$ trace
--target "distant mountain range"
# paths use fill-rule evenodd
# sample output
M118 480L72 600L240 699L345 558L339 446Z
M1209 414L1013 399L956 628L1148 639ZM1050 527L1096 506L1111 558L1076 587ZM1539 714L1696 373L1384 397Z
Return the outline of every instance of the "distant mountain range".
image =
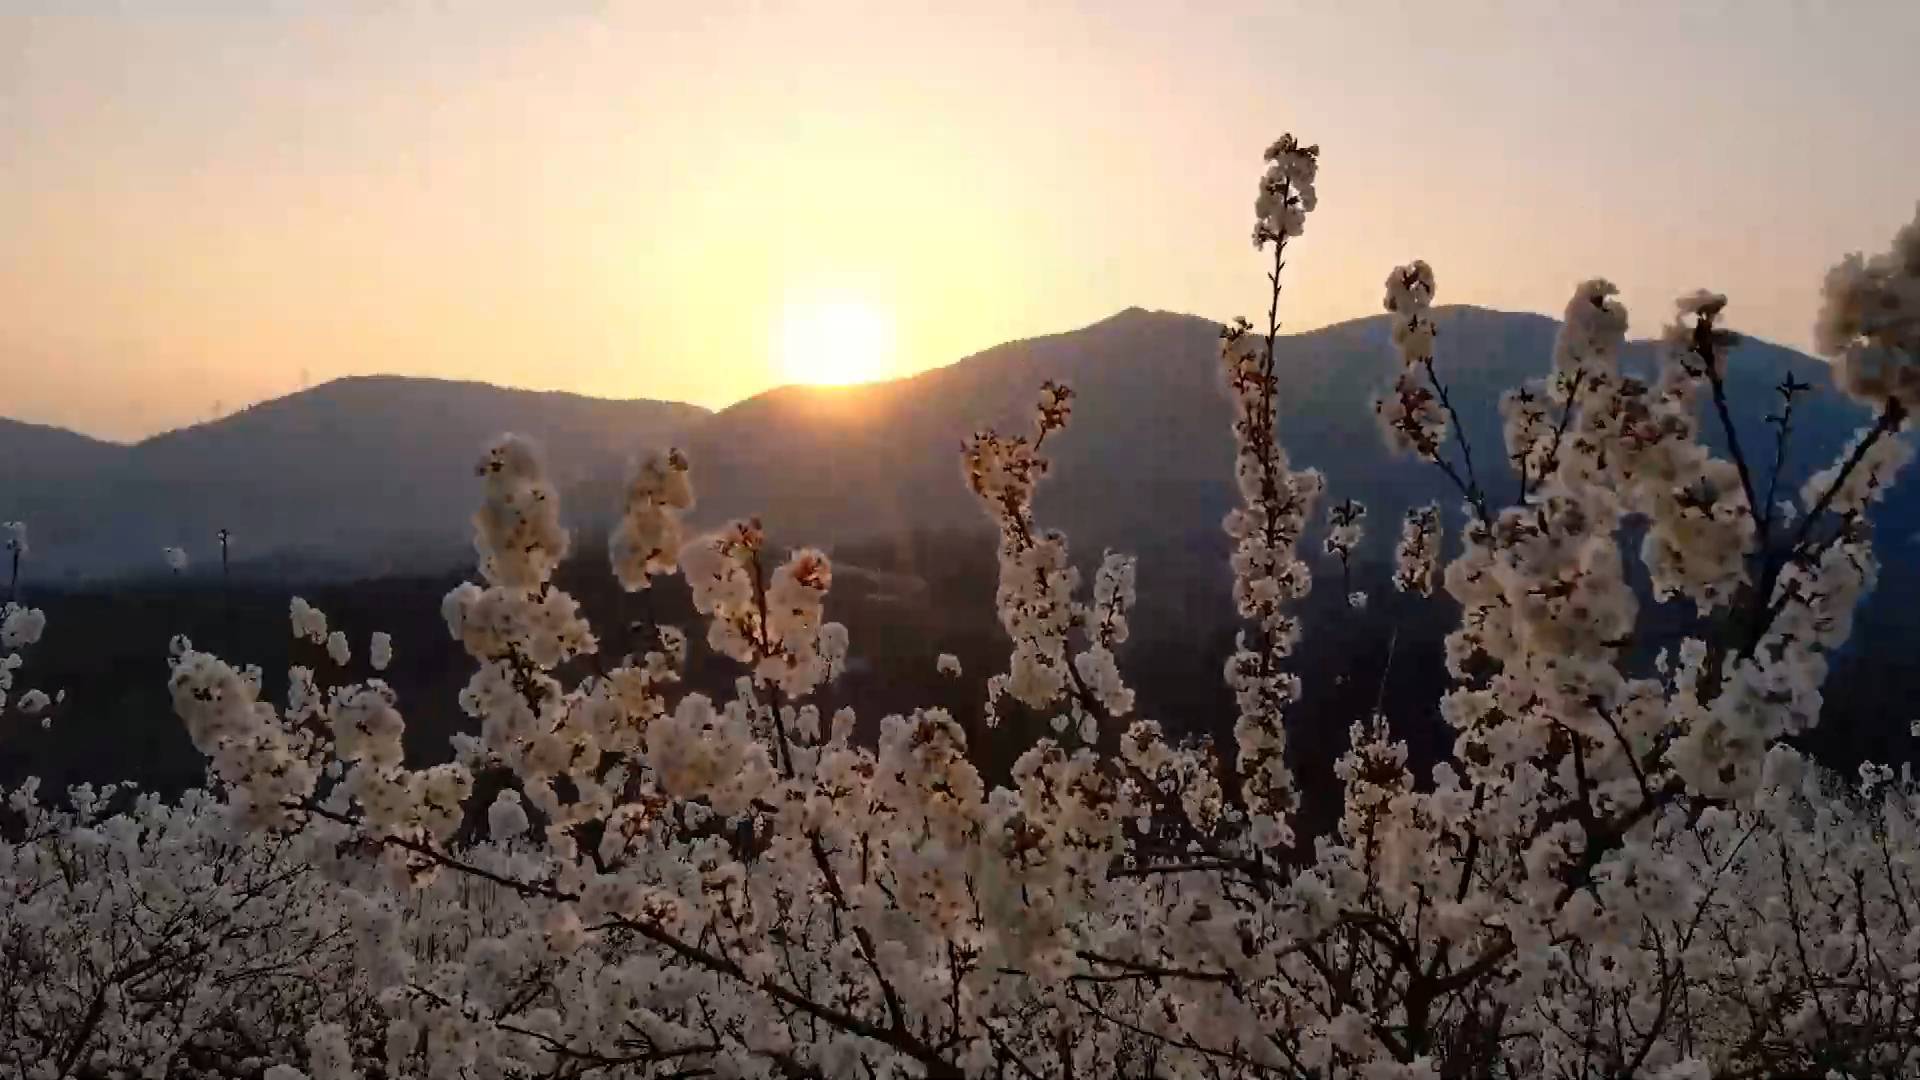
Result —
M1132 308L1077 331L1011 343L912 378L842 390L790 386L738 403L692 429L688 442L707 520L758 512L782 537L829 543L900 534L909 529L983 528L986 521L959 479L958 452L963 439L981 426L1025 430L1041 380L1063 378L1077 390L1072 425L1048 447L1056 466L1039 493L1039 518L1067 530L1078 558L1093 559L1107 546L1139 554L1143 601L1172 605L1160 614L1179 619L1192 604L1209 613L1225 603L1227 542L1218 524L1234 502L1227 404L1219 383L1218 324L1193 316ZM1465 519L1458 498L1431 466L1388 451L1370 405L1397 369L1385 317L1370 317L1279 339L1279 432L1294 464L1322 471L1330 500L1360 498L1370 509L1364 559L1387 561L1405 509L1437 498L1448 510L1450 527ZM1440 370L1462 412L1481 482L1498 506L1514 497L1518 479L1505 461L1496 401L1504 389L1546 374L1558 322L1538 315L1450 305L1437 310ZM1793 350L1749 339L1733 352L1729 394L1741 441L1760 469L1771 465L1775 434L1764 419L1779 406L1774 388L1788 372L1818 389L1798 402L1781 492L1794 492L1810 473L1829 464L1870 415L1834 389L1826 363ZM1876 515L1884 558L1882 597L1920 586L1920 476L1913 476ZM1623 367L1650 377L1657 361L1651 343L1640 340L1625 349ZM612 504L605 478L581 494L590 508Z
M162 546L182 546L192 555L196 574L217 565L219 529L231 529L235 570L309 578L365 575L404 569L442 569L467 552L468 521L476 500L472 466L486 440L506 430L520 431L544 445L559 482L578 481L641 446L673 441L709 415L699 407L666 402L601 400L577 395L513 390L478 383L383 376L342 379L128 446L100 442L58 429L0 421L0 520L27 520L33 549L30 573L44 582L154 573Z
M232 529L236 572L297 578L362 576L407 569L443 569L468 557L466 523L478 493L470 466L487 438L514 429L544 444L571 522L593 534L609 522L628 460L645 447L679 444L693 459L700 524L757 512L782 539L828 544L985 525L961 482L957 457L963 438L983 426L1026 426L1039 382L1064 378L1078 390L1073 424L1057 445L1056 470L1042 489L1042 520L1066 528L1081 556L1110 546L1140 553L1143 591L1165 578L1223 588L1220 518L1233 501L1226 402L1218 384L1217 324L1192 316L1133 308L1076 331L1006 344L911 378L848 388L781 387L714 413L689 405L510 390L481 384L397 377L346 378L126 447L61 430L0 420L0 519L27 519L35 542L30 574L44 583L161 572L160 548L183 545L206 573L217 559L216 530ZM1296 464L1321 468L1335 500L1350 495L1370 503L1371 554L1383 559L1406 506L1436 498L1455 503L1430 468L1388 454L1368 405L1394 369L1382 316L1281 337L1281 434ZM1501 498L1515 483L1503 464L1495 402L1501 389L1545 372L1556 323L1540 316L1457 306L1438 309L1441 368L1461 404L1484 485ZM1730 389L1744 444L1771 462L1773 386L1787 371L1823 390L1801 404L1787 474L1794 482L1827 463L1867 414L1831 390L1825 364L1792 350L1752 341L1735 351ZM1920 521L1920 481L1913 481L1880 516L1887 561L1914 562ZM1636 342L1626 359L1629 368L1651 369L1651 348Z

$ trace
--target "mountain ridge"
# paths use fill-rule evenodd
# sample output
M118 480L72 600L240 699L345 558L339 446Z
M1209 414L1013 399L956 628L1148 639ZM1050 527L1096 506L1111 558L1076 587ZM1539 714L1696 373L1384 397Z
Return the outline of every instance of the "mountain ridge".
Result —
M346 374L278 396L257 401L220 416L152 433L130 441L96 436L60 425L0 415L0 433L10 427L63 435L98 446L131 449L197 429L210 427L267 407L307 398L339 387L371 384L475 388L511 394L586 402L621 404L649 403L673 406L714 416L770 396L819 393L825 394L908 382L1006 350L1038 342L1119 326L1142 319L1170 318L1205 324L1216 329L1225 325L1204 315L1132 305L1082 326L1002 342L949 362L899 376L851 385L818 386L804 383L780 384L716 408L665 399L597 395L573 391L529 388L481 380L391 372ZM1495 308L1470 304L1437 305L1436 312L1469 311L1558 325L1556 320L1542 313ZM1383 317L1366 314L1291 333L1282 327L1281 339L1300 337L1374 323ZM1628 345L1649 344L1656 339L1632 339ZM1753 339L1774 348L1791 348Z
M81 465L23 459L0 491L0 519L26 517L37 535L36 571L71 580L157 573L160 546L182 544L204 559L216 529L233 528L236 559L281 573L368 574L409 567L443 568L466 558L466 525L475 495L469 465L486 438L511 429L545 443L569 522L593 535L610 523L631 456L653 445L680 444L694 461L696 527L757 513L785 540L832 544L922 530L985 528L985 520L960 482L959 445L981 426L1014 431L1028 424L1039 381L1060 378L1079 389L1073 426L1050 449L1057 467L1040 493L1042 523L1063 525L1083 553L1107 546L1151 550L1143 567L1183 575L1225 553L1217 522L1232 502L1227 405L1218 381L1218 323L1200 316L1133 306L1076 329L1012 341L901 378L847 387L779 386L722 408L501 387L476 381L385 375L346 377L126 446L33 425L0 426L0 450L10 430L71 450ZM1426 466L1387 454L1368 405L1395 369L1384 317L1376 314L1279 337L1281 437L1297 465L1321 468L1335 500L1351 495L1373 501L1372 544L1390 545L1400 511L1415 501L1451 500ZM1497 392L1545 373L1557 321L1535 314L1452 304L1438 308L1440 370L1452 383L1491 490L1503 491ZM1826 386L1825 363L1766 342L1745 341L1734 355L1735 409L1755 428L1747 445L1766 446L1770 383L1787 370ZM1833 392L1803 406L1808 434L1801 461L1822 464L1858 422L1850 402ZM1652 365L1651 343L1633 341L1622 361L1640 371Z
M55 428L36 432L15 449L14 466L0 473L0 518L27 519L36 550L29 571L43 583L158 573L161 547L184 546L197 561L217 557L214 534L231 528L236 562L269 563L273 574L306 564L359 574L445 564L463 545L472 494L463 483L482 444L502 431L519 430L545 444L559 479L582 475L602 459L678 433L708 414L698 406L643 400L619 401L558 392L523 391L466 381L375 376L340 379L129 445L106 444ZM88 447L77 464L69 449Z

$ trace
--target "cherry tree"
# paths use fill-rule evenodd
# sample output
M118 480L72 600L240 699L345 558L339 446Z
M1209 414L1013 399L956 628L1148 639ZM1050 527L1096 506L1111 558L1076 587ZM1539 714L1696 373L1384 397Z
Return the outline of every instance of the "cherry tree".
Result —
M31 782L7 796L7 843L0 844L0 880L7 884L7 904L0 911L0 1075L29 1077L94 1076L246 1075L277 1061L306 1060L308 1033L319 1023L350 1030L375 1013L350 960L349 930L338 897L307 869L304 839L296 834L254 835L235 827L213 796L194 790L175 802L113 785L69 791L63 808L48 806Z
M833 565L818 549L777 550L752 518L688 537L695 462L665 451L637 465L609 545L612 572L628 592L681 574L702 625L643 624L633 653L611 656L553 575L573 546L536 448L506 435L480 460L476 579L445 596L446 629L473 662L452 761L420 769L406 762L402 702L380 676L393 642L370 641L364 674L345 635L296 598L289 630L326 651L328 664L294 669L284 703L263 699L259 675L177 641L169 686L177 713L210 765L213 793L111 813L90 796L66 816L15 799L29 825L2 870L36 929L72 915L74 962L18 944L5 957L18 1017L0 1065L22 1072L266 1072L272 1079L423 1076L1082 1077L1897 1077L1920 1071L1920 790L1879 765L1841 781L1789 744L1818 722L1826 669L1876 571L1868 513L1907 462L1920 378L1920 219L1881 256L1846 259L1827 277L1819 337L1843 389L1874 409L1873 423L1798 491L1781 489L1793 405L1810 388L1787 381L1770 461L1740 443L1726 395L1729 299L1703 291L1678 299L1651 380L1621 368L1629 316L1604 279L1577 286L1541 378L1500 400L1513 492L1496 492L1461 423L1433 307L1437 274L1421 260L1391 270L1384 299L1400 369L1374 407L1390 445L1431 465L1448 498L1409 511L1398 536L1394 588L1459 604L1438 714L1453 732L1453 756L1420 776L1384 714L1351 717L1335 828L1305 836L1286 734L1301 682L1289 668L1313 574L1299 548L1326 486L1285 454L1276 353L1284 271L1317 204L1319 149L1286 136L1266 150L1252 240L1270 258L1267 324L1230 323L1220 339L1239 502L1225 519L1239 634L1222 673L1235 698L1230 743L1168 735L1127 686L1118 653L1133 631L1137 564L1109 550L1088 583L1036 504L1055 440L1070 437L1075 391L1045 383L1029 431L979 431L962 449L961 478L997 531L996 609L1011 646L979 719L1021 751L1004 785L992 786L968 756L967 722L933 706L860 724L836 681L854 645L828 614ZM1636 557L1659 599L1688 603L1696 621L1645 665L1631 647L1649 632L1628 569ZM738 668L732 692L711 697L682 686L692 635ZM1365 508L1346 499L1326 511L1348 599Z

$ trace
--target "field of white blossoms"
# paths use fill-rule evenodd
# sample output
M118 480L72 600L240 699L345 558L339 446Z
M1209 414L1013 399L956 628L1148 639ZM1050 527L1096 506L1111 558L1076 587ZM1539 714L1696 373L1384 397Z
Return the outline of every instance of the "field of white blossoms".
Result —
M1680 298L1651 383L1620 372L1629 316L1602 279L1578 286L1541 379L1504 397L1505 447L1469 447L1454 412L1426 263L1394 268L1385 287L1402 372L1376 404L1385 437L1425 461L1467 524L1450 537L1438 502L1401 523L1396 587L1451 596L1462 615L1446 646L1454 685L1435 706L1454 733L1453 759L1418 777L1381 716L1353 716L1337 829L1298 835L1286 740L1297 602L1312 585L1299 542L1324 501L1319 475L1290 468L1274 405L1289 389L1273 364L1284 269L1316 204L1317 149L1284 137L1266 151L1252 238L1272 259L1267 323L1230 326L1221 345L1243 503L1225 519L1242 637L1223 674L1238 700L1233 746L1178 740L1138 713L1115 651L1129 636L1134 563L1109 553L1087 587L1033 502L1055 440L1071 438L1072 390L1047 383L1030 432L978 434L963 451L962 475L999 531L998 612L1012 646L985 719L1027 746L1004 787L982 779L957 718L936 707L884 718L871 741L832 687L853 642L827 615L832 568L820 551L773 552L756 521L684 537L697 461L656 453L633 476L610 567L629 592L684 574L711 649L739 662L738 687L721 701L679 689L688 629L647 625L643 653L609 657L552 576L571 544L535 449L508 435L485 453L474 533L479 579L445 596L445 624L475 665L457 705L472 720L450 763L415 769L404 760L402 704L379 676L394 646L380 635L364 651L297 598L290 630L324 648L330 663L293 670L287 701L261 700L261 673L173 641L171 698L209 766L207 787L173 801L117 788L10 792L0 823L0 1077L652 1077L1348 1077L1920 1077L1920 790L1886 767L1831 775L1787 744L1820 720L1822 680L1877 569L1866 514L1907 462L1920 391L1920 219L1900 229L1886 254L1847 257L1827 275L1818 337L1840 390L1870 404L1878 419L1800 491L1780 489L1781 446L1740 446L1724 395L1728 299L1705 291ZM6 723L96 724L32 685L31 651L47 616L9 604L0 667ZM1628 659L1641 623L1639 574L1698 614L1693 629L1643 668ZM1366 524L1363 507L1332 500L1326 550L1345 559ZM1475 475L1473 450L1515 463L1518 491L1488 491Z

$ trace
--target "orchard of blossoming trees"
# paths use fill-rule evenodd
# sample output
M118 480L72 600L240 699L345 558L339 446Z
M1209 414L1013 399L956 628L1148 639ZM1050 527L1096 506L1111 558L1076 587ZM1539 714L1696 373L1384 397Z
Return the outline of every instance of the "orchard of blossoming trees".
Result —
M1275 420L1281 272L1315 206L1318 150L1285 137L1267 150L1253 238L1272 258L1267 325L1233 324L1221 341L1242 502L1225 520L1242 635L1223 672L1237 699L1233 746L1174 740L1136 709L1116 654L1129 635L1135 564L1109 553L1085 591L1063 535L1041 527L1033 502L1053 440L1070 437L1071 389L1045 385L1031 433L980 433L964 448L962 476L999 533L998 613L1012 644L983 719L1026 745L1007 786L988 788L955 717L936 707L884 718L867 740L833 686L851 645L826 614L833 569L820 551L774 552L753 520L685 539L695 461L660 453L636 471L609 552L625 589L684 574L712 650L739 663L738 687L722 701L677 689L687 631L643 624L640 655L608 656L551 575L570 550L555 493L530 445L508 435L486 453L474 530L481 580L446 595L445 624L475 663L458 705L473 721L450 763L416 770L403 759L401 702L380 678L350 679L351 648L320 611L294 599L292 631L326 647L334 676L295 668L285 703L261 700L261 677L175 640L170 689L180 717L211 765L209 789L179 801L85 789L54 810L31 788L14 793L0 865L0 1074L24 1076L659 1077L1909 1077L1920 1072L1920 796L1908 780L1873 766L1842 782L1785 743L1818 721L1825 664L1876 572L1866 513L1912 453L1904 432L1920 400L1920 220L1901 229L1887 254L1846 259L1828 275L1818 336L1843 389L1876 409L1874 424L1799 492L1778 484L1799 384L1783 385L1777 447L1741 446L1727 411L1727 298L1703 292L1681 298L1652 383L1619 370L1628 314L1600 279L1577 287L1543 379L1502 399L1516 492L1484 485L1450 399L1425 262L1393 269L1385 290L1402 372L1376 405L1387 439L1431 464L1467 522L1456 540L1438 503L1413 511L1400 528L1398 589L1451 595L1463 614L1447 643L1454 758L1417 778L1382 715L1353 717L1337 828L1302 836L1286 743L1296 602L1312 585L1298 543L1321 503L1321 478L1290 467ZM1631 534L1657 597L1689 601L1698 624L1642 671L1628 659L1642 620L1622 536ZM9 608L0 688L18 713L46 709L46 693L15 688L41 614ZM1345 564L1365 525L1363 507L1339 502L1325 544Z

